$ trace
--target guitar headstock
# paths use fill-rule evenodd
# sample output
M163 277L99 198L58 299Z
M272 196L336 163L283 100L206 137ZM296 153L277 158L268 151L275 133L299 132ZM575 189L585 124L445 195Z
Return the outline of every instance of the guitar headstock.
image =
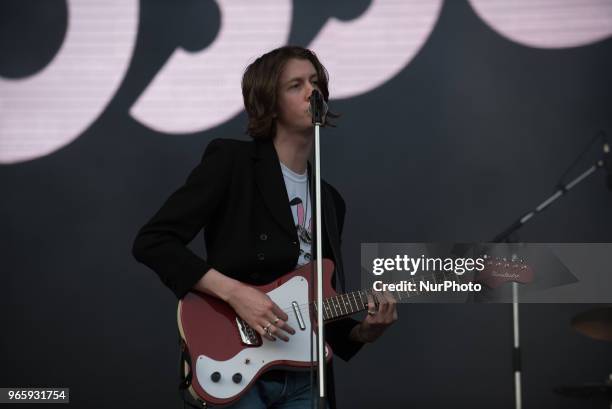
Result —
M534 275L532 267L514 253L510 258L502 257L493 257L486 254L481 257L485 260L484 269L476 274L475 281L484 284L490 288L494 289L507 282L529 283L533 281Z

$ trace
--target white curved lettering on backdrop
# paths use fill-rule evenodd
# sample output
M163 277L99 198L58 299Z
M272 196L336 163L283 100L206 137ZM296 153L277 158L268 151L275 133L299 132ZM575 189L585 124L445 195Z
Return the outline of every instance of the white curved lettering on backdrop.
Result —
M414 57L426 41L437 21L443 0L394 0L375 0L360 18L346 22L335 19L330 19L309 46L320 58L330 73L330 94L332 98L346 98L361 94L376 88L388 81L403 69Z
M138 23L138 3L134 0L68 0L68 30L62 45L50 63L40 72L23 79L0 79L0 163L15 163L35 159L51 153L72 142L98 117L112 98L127 70L134 48ZM286 43L291 23L291 0L268 0L254 4L245 0L218 0L222 17L220 33L211 46L196 54L177 49L130 110L135 118L153 129L169 133L202 131L221 124L240 112L242 108L240 80L244 67L255 57L270 49ZM389 80L406 66L424 44L436 23L443 0L374 1L359 18L346 22L332 19L325 24L310 45L320 56L330 72L332 98L346 98L372 90ZM513 41L532 47L559 48L585 45L610 37L612 33L612 0L469 0L476 13L496 31Z
M128 68L135 43L138 24L138 2L134 0L68 0L68 21L66 33L63 43L51 62L40 72L22 79L0 79L0 163L14 163L35 159L53 152L75 140L102 112L115 93Z
M182 49L177 49L132 107L129 113L136 119L152 129L168 133L183 133L201 131L220 125L239 113L243 107L241 88L240 84L243 72L247 65L260 55L269 50L286 44L291 26L291 8L292 4L290 0L270 0L254 2L247 0L218 0L221 16L220 32L214 42L204 50L196 53L189 53Z
M563 48L588 45L612 36L612 1L606 0L469 0L477 15L497 32L508 39L526 46L542 48Z

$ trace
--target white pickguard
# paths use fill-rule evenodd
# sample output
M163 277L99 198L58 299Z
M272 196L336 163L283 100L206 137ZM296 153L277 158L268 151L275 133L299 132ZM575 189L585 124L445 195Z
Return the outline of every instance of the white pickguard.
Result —
M262 337L263 344L258 347L247 347L229 360L221 361L214 360L202 355L197 358L195 370L199 384L209 395L221 399L230 398L240 393L248 385L259 370L272 361L285 360L310 362L311 323L308 308L308 281L300 276L296 276L281 286L266 294L282 309L287 313L289 325L297 332L293 335L289 335L289 342L285 342L279 339L275 341L270 341ZM300 306L301 316L305 325L305 329L301 330L291 306L294 301ZM213 382L210 375L215 372L219 372L222 376L218 382ZM243 376L241 382L236 383L231 379L235 373L239 373ZM313 352L315 358L317 353L316 343L315 342ZM326 355L330 352L326 349ZM235 336L239 336L237 331Z

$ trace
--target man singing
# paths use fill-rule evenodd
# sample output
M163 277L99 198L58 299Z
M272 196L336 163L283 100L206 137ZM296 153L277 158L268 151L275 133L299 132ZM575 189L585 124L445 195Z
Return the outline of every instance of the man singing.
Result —
M252 286L266 284L312 260L312 197L309 187L310 170L308 164L314 140L312 119L309 110L309 97L316 88L327 102L329 97L327 72L313 52L297 46L285 46L264 54L247 67L242 80L242 92L248 119L247 132L253 141L217 139L210 142L199 165L192 171L184 185L171 195L154 216L138 233L133 248L134 258L152 268L179 299L193 290L217 297L230 305L236 313L264 338L289 343L296 330L287 324L288 315L265 294ZM271 370L265 373L231 408L311 408L311 385L308 371ZM397 317L395 301L385 293L375 302L370 298L368 304L369 311L362 323L348 318L326 324L326 338L337 355L347 361L366 343L375 341ZM340 246L346 206L339 192L328 184L322 181L323 257L334 260L338 273L342 264ZM198 256L186 247L202 228L204 232L207 260ZM328 390L330 406L334 407L333 388L331 384ZM332 379L331 365L328 365L328 379Z

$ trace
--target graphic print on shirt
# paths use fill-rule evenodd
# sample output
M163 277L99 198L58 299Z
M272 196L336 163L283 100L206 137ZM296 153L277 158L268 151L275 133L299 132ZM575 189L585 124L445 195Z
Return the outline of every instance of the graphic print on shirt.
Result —
M312 218L310 212L306 216L306 210L303 202L300 197L294 197L290 202L293 215L296 222L296 227L300 244L300 250L299 254L298 265L304 265L312 260L311 248L312 238ZM306 222L306 217L309 216L308 222Z
M281 162L280 163L288 199L290 199L289 204L300 245L300 251L296 266L299 267L311 261L313 257L311 249L312 239L312 221L311 217L312 211L307 171L300 174L293 171Z

